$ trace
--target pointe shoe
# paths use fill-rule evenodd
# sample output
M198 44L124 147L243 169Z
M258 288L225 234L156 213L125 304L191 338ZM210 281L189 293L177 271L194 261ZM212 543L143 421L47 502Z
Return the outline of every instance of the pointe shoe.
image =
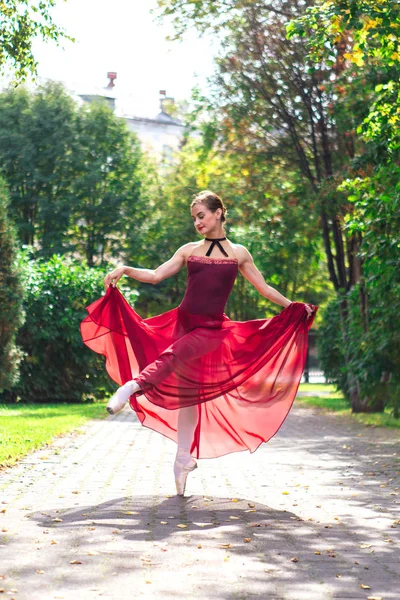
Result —
M137 382L132 380L126 383L118 389L108 402L106 408L109 414L114 415L120 412L124 408L128 401L131 395L132 395L141 389Z
M189 473L197 468L197 462L193 458L189 457L189 462L181 462L182 458L181 460L176 459L174 465L174 471L177 494L183 496L185 491L187 477Z

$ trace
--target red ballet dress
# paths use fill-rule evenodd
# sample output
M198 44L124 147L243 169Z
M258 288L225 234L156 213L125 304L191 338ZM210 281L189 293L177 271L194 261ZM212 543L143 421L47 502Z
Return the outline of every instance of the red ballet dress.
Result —
M106 357L106 368L111 378L120 385L134 378L141 385L141 392L131 397L130 404L143 425L177 441L177 426L179 409L195 405L197 417L190 448L192 455L198 458L211 458L242 450L255 451L261 443L268 441L280 428L290 409L295 397L305 364L308 332L314 317L308 318L305 304L294 302L273 318L240 322L230 320L223 312L238 272L238 260L233 258L220 259L191 255L187 261L187 285L184 297L179 306L160 315L143 319L136 313L116 287L110 286L105 295L87 308L88 315L81 324L81 332L84 343L90 348Z

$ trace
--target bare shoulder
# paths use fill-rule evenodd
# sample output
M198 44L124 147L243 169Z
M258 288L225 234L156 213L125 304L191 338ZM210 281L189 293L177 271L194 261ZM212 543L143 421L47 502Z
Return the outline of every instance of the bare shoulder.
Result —
M202 242L190 242L188 243L183 245L179 248L178 249L175 254L176 255L182 256L185 260L191 255L195 248L199 246Z
M243 245L230 242L229 242L233 251L235 256L238 260L239 267L243 265L245 263L249 261L252 262L252 258L251 255L247 249Z

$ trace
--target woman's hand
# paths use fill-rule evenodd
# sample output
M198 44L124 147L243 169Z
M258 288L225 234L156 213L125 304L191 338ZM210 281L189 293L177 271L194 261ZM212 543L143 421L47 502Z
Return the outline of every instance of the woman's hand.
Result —
M120 267L107 274L104 280L104 284L106 291L110 285L115 286L119 279L124 275L125 271L125 267Z
M305 306L307 313L307 318L310 318L315 312L315 306L313 305L305 304Z

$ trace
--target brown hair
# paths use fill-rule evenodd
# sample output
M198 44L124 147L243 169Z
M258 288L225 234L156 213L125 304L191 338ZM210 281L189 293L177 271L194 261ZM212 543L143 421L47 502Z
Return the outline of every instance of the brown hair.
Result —
M227 210L223 202L219 196L209 190L205 190L195 195L193 200L191 203L190 208L197 204L204 204L210 211L215 212L219 207L222 211L221 220L222 224L226 219Z

